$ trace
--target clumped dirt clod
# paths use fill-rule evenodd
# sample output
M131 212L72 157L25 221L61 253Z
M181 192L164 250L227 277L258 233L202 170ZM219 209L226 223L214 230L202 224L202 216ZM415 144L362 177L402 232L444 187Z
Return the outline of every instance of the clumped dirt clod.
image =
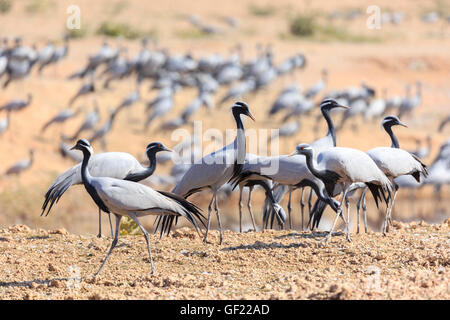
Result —
M338 234L326 245L310 233L290 230L240 233L225 231L223 244L218 246L218 231L210 232L212 244L204 244L192 229L184 228L176 230L171 236L160 239L158 235L152 235L151 242L157 274L151 276L144 238L140 236L121 236L117 247L99 276L93 278L111 242L110 238L97 239L95 235L84 236L41 230L33 230L21 224L0 230L0 298L5 299L449 299L450 233L450 218L443 223L431 225L424 223L396 223L386 238L379 233L355 234L351 243L347 242L344 235Z

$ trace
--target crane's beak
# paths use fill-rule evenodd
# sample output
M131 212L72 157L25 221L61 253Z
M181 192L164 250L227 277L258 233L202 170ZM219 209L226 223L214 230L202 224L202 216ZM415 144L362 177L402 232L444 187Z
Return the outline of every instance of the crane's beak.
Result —
M339 104L338 103L338 107L346 109L349 109L350 107Z
M297 151L295 151L291 153L287 156L290 157L298 154Z
M405 124L401 122L399 122L399 125L407 128L409 127Z
M77 149L77 145L76 145L71 148L70 149L70 150L74 150Z
M249 118L250 117L253 121L257 121L256 120L253 115L252 115L250 111L246 114Z
M164 147L163 151L172 152L174 151L170 149L169 149L165 147Z

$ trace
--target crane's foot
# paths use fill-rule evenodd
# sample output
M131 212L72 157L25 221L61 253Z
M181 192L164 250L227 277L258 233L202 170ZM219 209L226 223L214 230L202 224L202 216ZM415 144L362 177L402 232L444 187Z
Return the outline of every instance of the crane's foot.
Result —
M332 232L329 232L321 241L325 242L325 244L328 244L328 242L332 235Z
M211 244L210 240L209 242L206 236L203 240L203 243L207 244Z

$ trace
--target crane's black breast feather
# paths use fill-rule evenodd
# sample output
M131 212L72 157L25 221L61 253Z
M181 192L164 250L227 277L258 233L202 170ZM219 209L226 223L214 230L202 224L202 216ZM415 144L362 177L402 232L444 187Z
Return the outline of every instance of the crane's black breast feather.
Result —
M98 194L95 188L89 185L85 184L86 189L91 196L94 201L101 210L107 213L110 213L110 211L108 208L101 199Z

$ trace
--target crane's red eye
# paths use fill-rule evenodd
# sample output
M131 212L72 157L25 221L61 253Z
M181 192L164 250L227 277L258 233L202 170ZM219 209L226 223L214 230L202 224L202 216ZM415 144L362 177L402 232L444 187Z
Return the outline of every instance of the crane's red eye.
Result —
M304 149L304 147L302 147L299 149L303 151Z

